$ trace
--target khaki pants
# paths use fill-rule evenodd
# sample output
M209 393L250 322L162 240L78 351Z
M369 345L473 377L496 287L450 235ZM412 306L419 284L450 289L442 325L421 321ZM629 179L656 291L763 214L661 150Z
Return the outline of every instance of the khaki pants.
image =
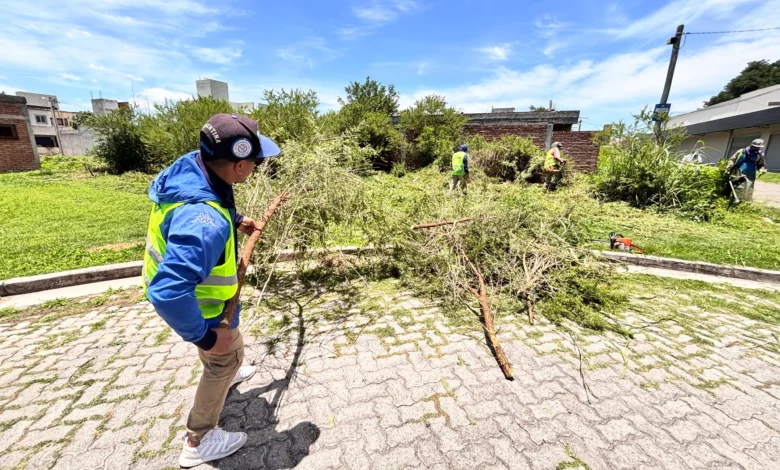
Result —
M462 175L451 175L450 190L449 188L450 193L454 192L454 191L459 185L464 193L467 193L468 174Z
M194 403L189 415L187 423L187 435L192 445L198 446L201 438L209 431L217 427L220 415L232 380L235 376L243 361L244 356L243 337L237 328L232 330L233 338L229 353L219 355L210 354L198 348L199 357L203 365L203 372L196 393Z

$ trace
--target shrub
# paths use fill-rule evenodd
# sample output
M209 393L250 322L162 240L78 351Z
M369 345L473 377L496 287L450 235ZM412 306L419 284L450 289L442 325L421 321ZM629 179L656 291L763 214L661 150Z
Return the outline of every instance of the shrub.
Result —
M534 158L539 162L543 161L542 152L529 138L516 136L504 136L500 140L486 141L483 137L479 136L470 140L469 144L470 150L469 154L471 166L482 169L487 176L499 179L503 181L513 181L517 178L526 176L529 178L533 176L533 172L524 173L529 169ZM541 169L541 162L538 167Z
M406 160L407 168L420 168L449 157L462 138L462 130L467 118L452 107L448 107L444 98L437 95L430 95L419 100L410 108L401 113L399 126L410 145Z
M109 171L116 174L124 173L130 171L140 171L145 172L149 171L152 165L151 157L145 144L144 144L135 109L131 108L121 108L100 116L91 116L85 124L95 131L98 137L97 144L93 147L92 152L95 156L106 162Z
M146 147L149 153L152 166L163 166L169 164L179 157L199 148L199 137L201 128L213 115L221 113L231 114L235 112L232 107L227 101L215 99L211 97L200 97L190 100L173 101L167 100L162 104L155 104L156 113L140 116L138 120Z
M613 125L606 136L602 135L601 139L610 141L608 145L601 147L598 170L593 176L594 189L597 196L606 201L625 201L637 208L651 208L663 212L676 212L694 220L708 220L713 216L717 200L722 196L726 181L722 171L715 168L699 165L685 165L678 163L682 154L675 150L684 135L677 130L663 131L658 137L646 131L652 126L649 114L644 111L635 117L635 123L629 126L622 123Z
M301 141L312 141L317 131L317 124L319 100L315 92L310 90L305 92L298 89L287 91L283 89L280 91L264 90L264 98L267 104L265 107L258 107L249 116L258 122L259 131L273 140L279 145L293 139Z

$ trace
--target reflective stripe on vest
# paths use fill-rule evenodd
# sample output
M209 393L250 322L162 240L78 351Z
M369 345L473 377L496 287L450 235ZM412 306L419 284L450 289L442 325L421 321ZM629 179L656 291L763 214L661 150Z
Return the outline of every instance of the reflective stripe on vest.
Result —
M463 151L453 154L452 159L452 175L465 175L465 170L464 159L466 154Z
M202 316L207 319L218 317L222 312L227 301L234 296L238 288L235 235L235 231L229 210L222 207L216 202L208 201L207 204L219 212L229 224L230 234L225 246L225 259L223 264L214 267L207 277L195 289L195 294ZM164 223L173 211L184 203L153 204L146 240L146 251L144 257L143 278L144 292L148 295L148 288L158 271L159 265L164 259L167 242L163 236L162 229Z

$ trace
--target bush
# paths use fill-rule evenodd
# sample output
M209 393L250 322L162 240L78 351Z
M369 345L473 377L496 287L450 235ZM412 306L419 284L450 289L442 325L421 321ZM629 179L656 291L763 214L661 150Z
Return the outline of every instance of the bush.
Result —
M418 101L410 108L401 113L399 126L411 148L409 150L406 158L407 168L419 168L429 165L434 162L450 158L452 153L462 138L462 130L467 118L452 107L448 107L444 98L437 95L429 95Z
M280 91L264 90L264 98L267 104L265 107L258 107L251 113L250 117L258 122L259 131L281 145L289 140L311 141L317 132L317 122L319 101L315 92L310 90L305 92L298 89L287 91L283 89Z
M662 132L660 138L646 131L652 124L647 112L643 111L630 127L622 123L613 125L607 135L599 137L611 143L602 147L597 171L593 176L594 189L598 197L607 201L625 201L637 208L652 208L661 212L675 212L695 220L703 221L711 219L716 208L716 201L722 197L726 180L723 172L715 168L699 165L685 165L678 163L682 154L675 150L684 135L676 130Z
M173 101L166 100L164 104L155 104L156 114L140 116L138 120L144 143L149 153L152 165L156 167L168 165L181 156L199 148L199 141L200 131L203 126L213 115L221 113L230 114L235 113L232 107L227 101L217 100L211 97L199 97L191 100Z
M86 124L95 131L98 137L97 143L92 150L92 154L104 161L110 172L117 174L133 171L148 172L152 166L151 156L143 140L141 129L139 125L135 108L121 108L100 116L93 116L89 118Z
M515 136L507 136L495 141L486 141L483 137L479 136L471 139L469 143L469 149L470 165L482 169L487 176L499 179L503 181L513 181L519 177L532 177L534 172L525 172L530 169L532 161L543 161L543 152L533 142L530 138ZM541 162L538 167L541 169Z

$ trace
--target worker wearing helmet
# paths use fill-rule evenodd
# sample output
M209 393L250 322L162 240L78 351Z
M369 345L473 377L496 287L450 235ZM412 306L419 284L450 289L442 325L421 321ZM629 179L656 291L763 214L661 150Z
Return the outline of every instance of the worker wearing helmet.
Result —
M452 169L450 186L449 190L451 194L459 186L465 195L467 192L467 186L469 173L468 160L468 146L464 144L459 146L459 151L453 154L452 159Z
M255 372L255 366L242 366L244 351L242 336L238 329L239 318L238 305L230 326L224 319L226 305L239 289L237 274L237 231L249 235L257 228L254 221L237 213L234 201L233 185L247 180L258 163L281 152L276 144L258 132L257 121L234 114L216 114L200 130L200 150L184 155L158 175L149 188L152 209L148 229L142 279L145 293L158 315L185 341L194 345L203 368L187 423L179 465L188 468L231 455L247 442L247 433L227 432L218 427L219 418L230 387L251 377Z
M544 160L545 180L545 190L554 192L563 175L563 166L566 162L561 153L563 146L560 142L554 142L548 151Z
M751 201L753 193L757 172L762 173L766 173L764 153L760 150L764 147L764 141L761 139L755 139L748 147L738 150L729 160L726 168L726 172L734 185L734 188L740 201Z

